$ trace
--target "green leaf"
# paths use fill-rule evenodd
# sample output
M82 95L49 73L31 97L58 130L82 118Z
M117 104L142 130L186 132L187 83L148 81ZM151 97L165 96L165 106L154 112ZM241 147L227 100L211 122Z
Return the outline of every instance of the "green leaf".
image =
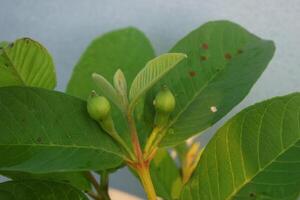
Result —
M88 198L82 193L80 191L69 185L57 182L47 181L25 180L21 181L13 181L5 182L0 184L0 199L7 200L88 200Z
M76 188L80 190L86 191L90 191L91 189L91 185L90 183L83 174L85 172L70 172L58 173L38 174L34 174L23 172L19 172L1 171L0 174L5 176L14 180L39 180L54 181L66 183L71 185Z
M52 89L56 86L56 80L55 69L53 61L49 53L42 45L35 41L31 39L27 38L17 39L15 42L8 44L3 42L0 54L0 87L7 86L31 86Z
M239 25L226 21L210 22L193 31L177 43L171 50L171 52L181 52L187 54L187 58L166 75L149 94L147 98L147 113L153 113L153 116L148 118L153 120L154 112L152 102L155 96L162 85L167 85L174 94L176 98L176 107L171 117L170 128L170 132L162 142L162 146L175 145L200 132L211 126L224 116L248 94L251 88L260 76L268 64L273 55L275 49L273 42L260 39L247 31Z
M209 199L213 200L234 199L248 200L255 199L265 199L290 200L298 198L300 187L300 121L300 93L296 93L290 95L274 98L254 105L249 107L238 114L231 119L221 128L217 132L205 149L202 155L195 175L184 191L181 199L185 200L192 199Z
M121 100L121 98L118 94L116 90L104 77L99 74L95 73L93 73L92 75L93 81L94 79L95 84L101 92L103 94L108 98L117 106L121 109L123 108Z
M137 73L143 68L147 61L154 57L154 53L151 45L149 41L143 33L135 28L129 27L104 34L104 35L95 39L88 47L75 67L70 81L67 88L68 93L84 99L88 96L91 90L95 89L94 84L91 78L91 73L97 73L104 77L112 83L113 76L119 68L123 71L128 82L130 84Z
M163 149L159 149L157 153L151 164L150 170L153 183L156 190L158 196L162 197L165 200L174 200L179 198L182 186L182 182L180 174L180 170L178 169L174 160L172 159L167 150Z
M146 65L137 75L133 81L130 89L129 96L131 107L133 108L141 96L145 94L149 89L174 67L182 60L187 57L185 56L187 55L180 53L167 53L169 54L164 54L153 59L149 61Z
M4 87L0 89L0 108L1 112L0 119L0 171L20 171L32 173L41 173L94 170L102 170L118 166L123 161L120 157L122 154L119 148L106 133L104 133L97 123L90 118L86 110L86 102L71 96L61 93L38 88L22 87Z

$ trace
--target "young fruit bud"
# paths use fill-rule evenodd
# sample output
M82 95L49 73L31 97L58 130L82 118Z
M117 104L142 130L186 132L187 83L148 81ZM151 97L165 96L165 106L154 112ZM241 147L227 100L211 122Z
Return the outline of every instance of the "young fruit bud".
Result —
M170 113L174 110L175 106L175 99L171 91L165 86L159 91L159 92L156 97L154 101L154 105L157 111L163 112L166 113Z
M104 130L109 134L115 134L115 129L113 121L110 113L111 107L109 102L106 98L102 96L98 96L95 91L92 91L92 92L87 102L87 109L90 116L92 118L97 121Z
M92 92L87 101L87 110L91 118L92 118L97 121L102 121L106 119L110 116L110 111L111 107L109 102L106 98L102 96L98 96L95 91L92 91Z
M175 106L175 98L171 91L165 86L159 92L156 97L153 103L155 107L156 111L155 121L155 125L161 127L166 125L168 121L170 113L174 110Z

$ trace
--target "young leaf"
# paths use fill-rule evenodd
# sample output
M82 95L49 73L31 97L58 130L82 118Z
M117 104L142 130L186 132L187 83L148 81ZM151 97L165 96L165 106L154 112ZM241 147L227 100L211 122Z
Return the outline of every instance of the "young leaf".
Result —
M25 180L21 181L11 181L0 183L0 199L7 200L89 200L83 193L71 186L67 184L57 182L49 181Z
M118 166L123 160L119 157L123 154L120 149L115 143L99 126L96 122L89 117L86 108L86 102L71 96L61 93L38 88L20 87L4 87L0 89L0 128L1 132L0 137L0 171L20 171L32 173L66 172L73 171L102 170Z
M129 98L131 102L130 103L131 107L133 108L137 102L140 97L144 94L158 81L168 72L179 63L182 59L186 58L186 55L181 53L167 53L169 54L164 54L153 59L149 61L146 65L137 75L133 81L130 89Z
M52 89L56 86L56 80L55 69L52 58L46 49L42 45L35 41L28 38L22 38L24 39L19 39L12 43L8 44L3 43L2 47L0 51L0 87L7 86L17 85L22 86L31 86Z
M131 83L136 74L143 68L147 61L154 57L153 49L149 41L142 32L135 28L130 27L107 33L100 37L95 39L88 47L75 67L70 81L67 88L68 93L84 99L88 96L91 90L95 89L94 84L90 77L93 72L100 74L108 80L112 80L115 73L119 68L123 71L128 82Z
M182 182L180 174L180 170L177 167L175 162L169 154L167 150L163 149L159 149L157 153L151 164L150 171L153 183L156 190L158 196L159 196L166 200L173 200L178 199L181 191L182 186Z
M153 110L152 102L155 96L162 85L166 85L175 93L176 101L176 108L171 117L170 128L172 134L168 134L162 144L164 146L175 145L213 125L225 115L247 95L268 64L273 55L275 48L273 42L269 41L263 40L250 33L240 26L228 21L217 21L210 22L193 31L181 40L172 48L171 52L179 52L186 53L188 57L180 63L158 83L156 87L148 93L147 102L148 109Z
M117 106L121 109L123 109L123 108L120 95L117 93L116 89L112 86L110 82L107 81L104 77L99 74L95 73L92 74L93 81L94 79L95 84L101 92L103 94L107 97Z
M124 111L126 109L128 104L127 89L127 82L124 73L123 74L122 70L118 69L115 74L113 79L114 83L114 87L115 87L119 95L121 96L122 100L123 107Z
M63 173L59 172L44 174L33 174L24 172L2 171L1 170L0 174L5 176L14 180L38 180L55 181L64 183L69 184L76 188L80 190L86 191L90 191L91 189L91 185L84 175L85 172L67 172Z
M221 199L277 199L279 200L296 199L299 194L300 184L300 125L299 111L300 99L300 92L285 96L274 98L251 106L241 112L231 119L221 128L217 132L205 149L202 155L195 175L185 189L181 198L182 200L193 199L206 199L210 200Z

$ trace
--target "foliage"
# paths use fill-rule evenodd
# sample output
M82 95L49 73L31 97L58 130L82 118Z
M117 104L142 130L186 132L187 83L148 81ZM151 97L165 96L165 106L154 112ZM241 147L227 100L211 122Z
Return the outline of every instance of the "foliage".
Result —
M147 37L140 31L135 28L130 27L107 33L93 40L81 57L75 67L65 93L55 91L56 77L53 61L47 50L40 43L28 38L19 39L14 42L0 42L0 174L13 180L0 184L0 199L27 199L34 200L75 199L110 199L108 192L108 175L126 164L139 179L149 199L154 200L159 196L166 200L227 199L297 199L300 191L299 161L300 137L299 116L300 94L296 93L271 99L246 108L223 125L212 138L207 146L201 149L198 143L186 145L185 141L192 136L198 135L221 119L244 99L267 66L276 50L273 41L261 39L237 24L227 21L212 21L199 27L180 40L168 53L155 57L153 49ZM169 155L169 147L175 148L170 150L177 153L179 160ZM92 172L100 173L101 181L96 180ZM100 117L101 111L108 111Z

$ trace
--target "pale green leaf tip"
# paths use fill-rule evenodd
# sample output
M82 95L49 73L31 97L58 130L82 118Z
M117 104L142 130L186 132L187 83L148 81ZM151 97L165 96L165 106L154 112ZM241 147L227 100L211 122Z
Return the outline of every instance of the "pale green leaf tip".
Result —
M99 78L99 76L102 76L98 74L94 72L94 74L93 72L91 76L93 80L95 80Z

